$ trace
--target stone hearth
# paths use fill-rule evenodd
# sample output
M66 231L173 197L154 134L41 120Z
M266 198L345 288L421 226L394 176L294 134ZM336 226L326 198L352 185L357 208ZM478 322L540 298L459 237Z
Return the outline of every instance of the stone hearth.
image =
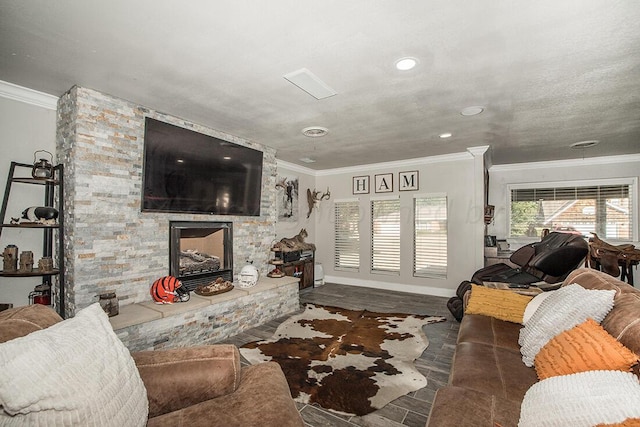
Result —
M189 302L166 305L159 305L149 302L121 307L120 314L109 319L118 336L131 351L149 350L215 343L248 329L293 312L299 310L298 278L284 277L276 279L269 278L261 279L256 286L246 289L236 287L229 292L207 297L192 294Z

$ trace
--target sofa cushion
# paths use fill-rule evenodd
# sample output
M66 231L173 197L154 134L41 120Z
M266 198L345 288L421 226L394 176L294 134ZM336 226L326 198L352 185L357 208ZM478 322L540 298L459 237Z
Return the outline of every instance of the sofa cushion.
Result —
M510 349L519 353L518 339L520 330L522 326L518 324L504 321L491 317L482 315L468 314L463 318L458 332L457 343L470 342L485 344Z
M35 331L44 329L63 320L54 310L49 307L39 304L33 304L27 306L19 307L10 309L0 312L0 343L8 341L12 339L24 336Z
M146 427L173 427L178 426L201 427L234 427L257 426L304 427L304 423L291 396L287 382L280 366L274 362L266 362L242 368L241 383L235 392L150 419Z
M525 325L531 318L535 312L539 308L543 301L552 295L554 291L546 291L548 292L543 292L533 297L533 299L528 303L523 315L523 319L522 324Z
M559 289L546 299L542 303L520 332L519 343L521 347L522 359L526 366L533 366L535 357L539 350L552 338L560 333L573 327L591 317L599 323L612 308L615 290L587 290L576 283Z
M520 402L503 399L493 395L454 386L448 386L439 389L436 393L430 412L427 426L436 427L453 426L457 427L466 426L472 427L481 426L516 426L519 418L520 410Z
M521 427L536 426L593 426L597 424L620 423L627 419L640 417L640 385L636 376L628 372L616 371L589 371L575 374L552 377L534 384L524 397L521 408L520 423Z
M616 291L616 297L628 293L639 293L638 289L603 272L590 268L579 268L570 273L564 281L564 286L576 283L587 289L592 289L607 290L612 289Z
M640 418L629 418L619 423L615 423L599 424L594 427L636 427L640 426Z
M234 392L240 383L241 370L239 353L236 345L226 344L213 345L155 351L143 351L132 354L141 377L146 387L149 403L149 418L187 407L191 405ZM166 389L171 389L173 393L166 393Z
M457 344L450 376L450 384L456 386L474 390L493 395L503 399L520 401L530 386L538 380L535 370L527 367L522 363L520 353L516 350L495 347L490 345L466 342Z
M492 317L509 322L522 323L523 315L527 304L531 301L532 297L518 294L509 290L492 289L474 284L471 284L471 294L465 310L465 314L478 314Z
M539 378L543 379L554 376L563 375L593 370L615 370L630 371L632 366L638 362L638 356L625 347L604 330L601 326L591 318L567 331L563 332L552 339L542 348L535 358L535 368Z
M601 323L605 330L629 349L640 355L640 293L624 293L616 298L614 309L605 317Z
M107 316L97 302L80 312L74 317L28 335L0 344L0 403L5 411L0 411L0 425L10 421L15 424L56 426L61 425L144 426L147 420L148 406L146 392L134 363L128 351L114 333Z

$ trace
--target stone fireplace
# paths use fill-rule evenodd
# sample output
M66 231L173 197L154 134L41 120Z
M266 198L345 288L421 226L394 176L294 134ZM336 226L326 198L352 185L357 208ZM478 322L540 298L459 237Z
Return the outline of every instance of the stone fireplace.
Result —
M231 252L222 254L223 270L233 278L249 259L260 269L263 277L267 274L270 244L276 236L276 167L275 150L260 144L217 131L125 100L92 90L75 86L59 98L57 114L57 160L65 166L64 207L65 218L66 316L71 317L79 310L97 301L97 296L108 291L116 293L121 307L151 301L149 290L153 281L171 273L169 258L170 225L171 221L232 223L233 237ZM244 216L141 212L144 138L144 125L146 116L263 151L261 216Z
M206 285L219 277L229 281L233 281L233 222L177 221L170 221L170 274L178 278L189 291L193 291L199 285Z

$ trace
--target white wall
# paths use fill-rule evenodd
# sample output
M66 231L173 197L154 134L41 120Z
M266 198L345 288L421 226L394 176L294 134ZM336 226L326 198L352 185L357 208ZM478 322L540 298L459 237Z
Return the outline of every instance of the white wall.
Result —
M418 293L445 296L452 296L462 280L468 280L482 264L482 237L484 232L483 213L484 199L482 174L483 150L479 155L467 153L418 159L410 161L371 165L364 167L338 169L319 172L316 181L316 187L331 190L331 203L322 202L316 218L316 259L323 264L326 280L331 282ZM446 279L413 277L413 229L412 225L413 199L415 195L446 193L448 200L448 271ZM370 222L370 202L372 198L388 196L399 197L401 206L401 219L409 225L401 228L401 271L399 275L377 274L370 272ZM333 264L334 235L333 210L335 200L356 198L360 201L363 218L360 224L361 245L359 273L335 270ZM398 191L398 173L417 170L419 174L419 186L417 191ZM374 176L385 173L393 174L394 192L375 194L374 189ZM352 177L370 175L371 189L369 194L352 195Z
M4 194L11 161L32 164L34 152L43 149L55 154L56 120L56 97L14 86L0 81L0 191ZM0 253L9 244L15 244L21 252L25 250L33 251L35 263L42 255L42 230L28 229L4 228L0 237ZM28 295L41 281L40 277L24 278L16 278L0 277L0 303L11 303L15 306L28 305ZM18 217L27 206L42 206L44 193L40 186L14 184L10 196L6 221L10 221L10 217Z
M543 162L492 166L489 170L489 203L495 205L495 216L494 221L488 228L488 234L496 235L498 239L506 239L508 235L508 184L555 182L583 180L592 180L614 178L638 178L640 174L640 155L635 155L602 157L578 160ZM512 250L522 245L525 240L511 240ZM635 213L640 212L640 198L635 194ZM637 233L638 230L638 215L632 220ZM635 269L634 282L638 284L640 274ZM637 235L635 241L630 243L640 246Z

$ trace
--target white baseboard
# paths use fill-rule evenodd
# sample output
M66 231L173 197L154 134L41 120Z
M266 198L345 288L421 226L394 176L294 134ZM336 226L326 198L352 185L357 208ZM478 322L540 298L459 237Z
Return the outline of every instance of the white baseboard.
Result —
M402 284L378 281L365 280L335 276L325 276L324 279L325 283L334 283L344 285L348 285L378 289L418 294L425 295L429 295L441 297L450 297L455 296L455 289L446 289L407 284Z

